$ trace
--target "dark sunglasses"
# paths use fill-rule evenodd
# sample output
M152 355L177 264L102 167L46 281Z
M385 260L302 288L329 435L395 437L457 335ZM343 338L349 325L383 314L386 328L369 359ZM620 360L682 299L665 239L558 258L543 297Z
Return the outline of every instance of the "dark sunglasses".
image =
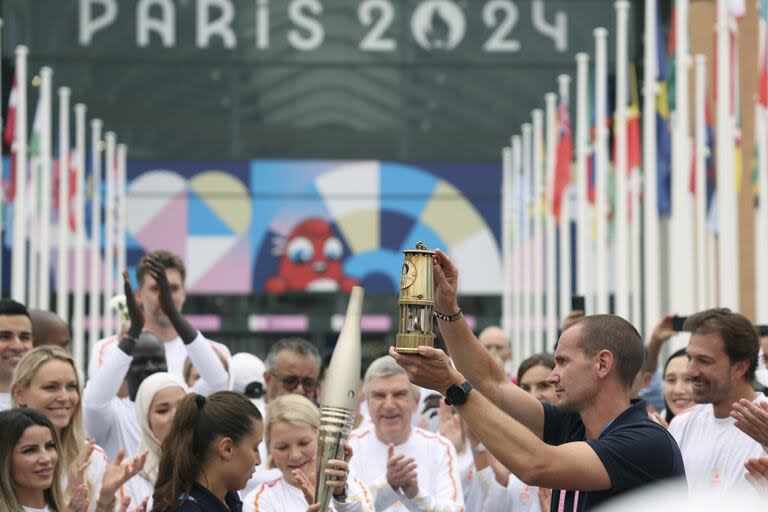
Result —
M294 391L300 383L304 390L310 392L314 391L317 385L317 380L310 377L301 378L292 375L282 377L273 372L269 372L281 382L284 388L288 391Z

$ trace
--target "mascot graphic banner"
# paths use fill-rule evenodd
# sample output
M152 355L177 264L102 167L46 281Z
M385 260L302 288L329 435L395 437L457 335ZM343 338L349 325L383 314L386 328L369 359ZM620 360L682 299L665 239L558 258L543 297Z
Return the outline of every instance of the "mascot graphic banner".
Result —
M187 265L187 285L189 293L210 294L288 293L349 291L358 284L371 293L398 293L403 248L414 247L417 241L445 250L459 265L462 294L500 294L501 260L499 243L501 171L498 164L419 164L371 161L304 161L259 160L248 162L205 162L129 161L128 212L129 265L135 266L143 252L163 248L181 255Z

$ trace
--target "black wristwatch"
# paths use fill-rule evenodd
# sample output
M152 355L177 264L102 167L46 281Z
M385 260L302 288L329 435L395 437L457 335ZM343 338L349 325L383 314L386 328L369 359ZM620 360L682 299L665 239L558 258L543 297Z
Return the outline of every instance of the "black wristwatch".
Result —
M461 405L465 403L469 393L474 388L469 381L466 381L459 385L452 385L447 389L445 398L444 400L447 405Z

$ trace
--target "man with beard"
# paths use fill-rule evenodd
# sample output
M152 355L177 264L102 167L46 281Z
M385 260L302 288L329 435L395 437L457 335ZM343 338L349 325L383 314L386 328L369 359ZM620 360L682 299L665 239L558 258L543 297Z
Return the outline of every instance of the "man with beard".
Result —
M665 429L649 419L644 401L630 401L630 389L643 361L643 341L635 328L623 319L610 315L595 315L582 318L562 332L555 354L555 367L547 380L555 386L560 405L544 404L507 380L503 372L475 338L463 317L457 301L458 271L445 254L437 250L434 260L435 292L435 315L456 367L442 350L419 346L418 355L399 354L391 348L390 353L407 371L412 383L440 391L491 453L527 485L552 488L551 510L577 512L591 509L617 495L656 481L684 476L683 461L676 443Z
M757 332L746 317L723 308L699 312L689 317L683 328L692 334L686 350L689 358L687 373L692 381L693 400L699 404L675 417L669 428L682 450L690 492L715 489L719 492L728 492L734 489L749 489L744 466L747 459L765 455L764 449L759 443L737 428L731 415L733 404L744 400L757 404L768 399L753 389L759 346Z

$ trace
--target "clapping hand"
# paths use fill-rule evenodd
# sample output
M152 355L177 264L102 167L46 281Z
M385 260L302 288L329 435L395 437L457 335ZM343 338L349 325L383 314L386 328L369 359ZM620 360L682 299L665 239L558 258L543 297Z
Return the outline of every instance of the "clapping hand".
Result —
M173 326L179 336L186 345L195 340L197 336L197 331L181 314L174 303L172 290L166 274L166 270L161 263L154 259L148 257L147 262L149 274L155 281L158 287L159 292L158 299L161 309Z
M83 483L76 485L71 495L70 500L67 505L66 512L87 512L89 504L88 493L88 487Z
M158 289L159 297L158 295L160 305L162 310L169 318L177 312L177 310L173 300L170 284L167 277L165 268L157 261L151 258L147 258L147 262L149 274L156 282Z
M417 471L417 466L414 459L401 454L394 454L394 445L390 444L388 447L388 455L386 476L388 484L395 490L404 489L411 479L416 477Z
M68 485L66 493L74 498L76 490L79 485L85 484L85 473L90 464L90 459L96 445L94 440L89 440L85 442L77 456L67 469L68 473ZM86 498L87 500L87 491Z
M148 451L143 453L124 463L125 455L125 450L121 448L114 460L106 469L103 477L99 500L101 502L108 502L112 500L119 488L127 481L141 471L148 455Z
M121 500L120 505L118 512L128 512L128 508L131 502L132 498L128 496ZM131 512L146 512L147 508L148 501L149 497L145 497L142 501L138 506L131 510Z
M764 450L768 450L768 402L755 403L745 399L742 399L732 405L732 409L731 416L736 420L734 424L738 428L758 442L763 446Z
M768 457L750 458L745 464L747 471L745 477L754 488L761 494L768 497Z
M127 334L133 338L137 338L141 333L145 323L145 319L143 311L139 305L132 290L129 276L127 271L123 271L124 289L130 322Z

